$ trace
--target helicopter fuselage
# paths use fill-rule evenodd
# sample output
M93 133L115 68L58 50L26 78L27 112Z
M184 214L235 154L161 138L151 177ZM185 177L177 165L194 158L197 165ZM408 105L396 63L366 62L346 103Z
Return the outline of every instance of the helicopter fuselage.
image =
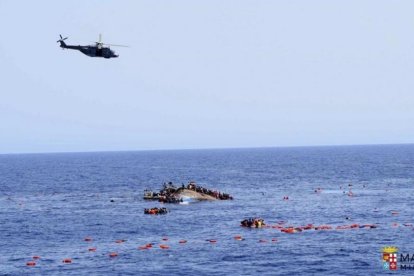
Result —
M79 46L73 45L66 45L62 40L61 43L60 47L65 49L69 49L78 50L84 54L91 57L95 57L112 58L116 58L120 55L117 54L112 50L108 47L100 47L89 45L85 46L77 45Z

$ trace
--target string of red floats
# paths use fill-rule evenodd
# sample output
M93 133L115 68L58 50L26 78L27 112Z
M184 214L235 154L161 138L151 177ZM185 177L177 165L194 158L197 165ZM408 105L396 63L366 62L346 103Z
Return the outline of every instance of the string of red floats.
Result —
M154 248L154 243L149 243L142 246L139 246L138 249L143 250L147 250L153 248ZM32 257L33 260L26 263L27 266L35 266L36 264L35 260L39 260L40 256L36 255ZM66 258L62 260L62 263L66 264L70 264L73 262L71 258ZM119 256L120 255L116 252L111 252L107 255L111 258L114 258ZM170 249L170 246L166 244L160 244L158 245L160 249ZM241 235L236 235L233 239L240 241L245 240ZM91 247L87 249L90 252L96 252L97 248L95 247ZM85 237L83 241L89 242L93 241L93 239L89 237ZM205 241L207 241L211 243L217 243L217 239L209 239ZM187 240L179 240L178 242L179 244L183 244L187 243ZM123 239L121 240L116 240L115 243L122 243L127 241ZM164 237L160 240L164 241L168 241L169 239L168 237ZM259 242L267 242L267 240L260 239ZM277 240L276 238L272 238L272 242L276 242Z
M369 229L373 229L378 227L374 224L360 224L354 223L354 224L331 226L333 225L317 225L309 224L302 226L283 226L287 222L281 221L274 225L265 225L260 228L270 228L280 230L280 232L291 234L295 233L299 233L303 231L309 230L313 230L317 231L322 230L338 230L359 229L364 228ZM27 262L26 265L30 267L36 266L36 261L41 259L41 257L35 254L32 258L33 260ZM143 250L147 250L153 248L154 243L149 243L142 246L139 246L138 249ZM67 264L72 264L72 258L66 258L62 260L62 263ZM170 249L170 246L166 244L159 244L159 249ZM119 257L117 252L111 252L107 255L111 258ZM234 236L234 240L241 241L246 240L240 235ZM414 225L411 223L403 223L402 226L413 228ZM217 239L209 239L205 241L213 244L217 243ZM84 238L84 242L91 242L94 240L88 236ZM98 248L94 247L89 247L88 250L90 252L96 252ZM120 244L127 241L124 239L119 239L114 242ZM268 241L264 239L261 239L257 242L262 243L267 243ZM391 215L397 215L400 213L397 211L391 211ZM183 244L187 243L187 240L179 240L178 243ZM399 227L399 223L392 223L392 227ZM165 242L169 240L168 236L161 239ZM275 238L272 238L271 241L275 242L279 241ZM288 200L287 196L284 200Z
M287 223L282 221L272 225L266 225L261 228L269 228L278 230L283 233L291 234L295 233L299 233L303 231L310 230L318 231L325 230L341 230L364 229L373 229L379 227L375 224L356 224L358 223L343 225L317 225L309 224L301 226L283 226ZM30 261L27 261L26 266L30 267L34 267L41 258L39 255L34 255ZM142 250L146 250L154 248L155 244L153 243L147 243L147 244L137 247L137 249ZM157 246L162 250L166 250L170 249L170 245L161 243ZM69 264L73 263L72 258L64 258L62 261L63 264ZM119 256L118 252L111 252L107 254L111 258L115 258ZM237 235L232 238L237 241L241 241L245 240L241 235ZM207 239L206 241L212 244L215 244L219 241L215 239ZM403 223L402 226L414 228L414 225L411 223ZM88 250L90 252L97 252L97 247L89 247ZM127 241L124 239L119 239L114 242L120 244ZM86 242L91 242L94 240L90 237L85 237L84 240ZM179 244L186 244L188 241L183 239L178 241ZM169 237L163 237L160 239L164 242L169 241ZM264 239L259 239L258 242L261 243L266 243L269 241ZM401 225L398 223L393 223L391 227L398 227ZM279 240L276 238L272 238L270 241L274 243ZM392 214L397 216L398 212L394 211L393 210Z

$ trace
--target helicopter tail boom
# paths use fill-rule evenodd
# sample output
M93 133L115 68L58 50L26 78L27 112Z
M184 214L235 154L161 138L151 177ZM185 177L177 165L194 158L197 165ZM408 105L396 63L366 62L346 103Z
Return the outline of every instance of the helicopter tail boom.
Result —
M60 43L60 47L63 48L67 48L67 46L65 42L61 40L59 41Z

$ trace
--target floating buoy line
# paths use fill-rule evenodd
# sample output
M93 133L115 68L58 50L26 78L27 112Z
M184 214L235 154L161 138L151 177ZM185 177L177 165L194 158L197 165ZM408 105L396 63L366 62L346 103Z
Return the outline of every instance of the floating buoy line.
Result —
M262 234L263 228L268 229L269 233L274 232L282 234L293 234L297 235L304 232L338 231L347 231L345 230L354 231L360 229L364 230L375 229L379 227L377 224L360 224L356 223L339 225L331 225L327 224L317 225L310 224L302 225L287 225L287 221L280 221L274 224L265 225L261 228L253 228L258 233ZM192 242L185 239L173 239L173 241L168 237L165 236L160 238L160 243L155 243L153 242L142 245L136 247L136 249L143 251L152 250L170 250L178 247L180 244L180 249L191 246ZM34 267L41 264L42 258L38 255L33 255L31 259L25 263L27 267ZM257 238L256 243L265 245L279 242L279 239L275 237L268 237L267 239L263 238ZM414 223L399 223L395 222L390 225L393 228L402 227L414 229ZM104 249L99 249L95 246L84 249L91 254L100 251L104 254ZM204 243L217 244L218 247L221 241L226 239L210 239L204 239ZM103 255L105 255L112 259L119 257L119 252L113 251ZM247 239L240 235L234 235L231 239L237 242L244 241ZM60 260L62 264L72 264L74 259L68 257ZM85 242L90 243L94 241L94 239L88 236L83 239ZM127 239L119 239L114 241L114 243L119 244L125 243ZM396 211L392 211L391 215L395 216L399 213ZM193 242L203 242L199 240ZM173 247L175 243L177 247Z

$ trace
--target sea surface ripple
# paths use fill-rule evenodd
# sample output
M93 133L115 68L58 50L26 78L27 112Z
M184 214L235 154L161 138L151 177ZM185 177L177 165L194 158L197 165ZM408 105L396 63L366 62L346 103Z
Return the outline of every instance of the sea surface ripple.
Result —
M0 275L213 275L274 275L283 274L354 275L375 275L386 273L382 266L382 246L394 245L404 252L414 253L413 232L414 214L412 204L414 197L414 145L387 145L383 146L358 146L163 151L0 155ZM235 198L231 201L205 202L184 205L166 204L143 200L143 189L159 189L166 180L181 184L191 180L206 187L229 193ZM360 228L349 230L310 230L288 235L275 228L246 229L239 226L242 218L261 216L269 226L284 221L286 225L302 226L307 224L324 225L375 224L375 229ZM169 214L161 216L144 215L143 208L164 206L171 210ZM34 267L25 265L35 255L41 256ZM154 243L154 247L147 250L136 249L148 243ZM164 250L159 248L158 244L167 244L171 248ZM62 263L64 258L72 258L72 264ZM118 257L109 257L109 252L118 252ZM234 237L240 234L245 240L237 241ZM91 247L96 247L96 252L87 251ZM91 237L93 241L85 242L85 237ZM178 242L183 239L188 240L184 245ZM354 196L347 196L350 188Z

